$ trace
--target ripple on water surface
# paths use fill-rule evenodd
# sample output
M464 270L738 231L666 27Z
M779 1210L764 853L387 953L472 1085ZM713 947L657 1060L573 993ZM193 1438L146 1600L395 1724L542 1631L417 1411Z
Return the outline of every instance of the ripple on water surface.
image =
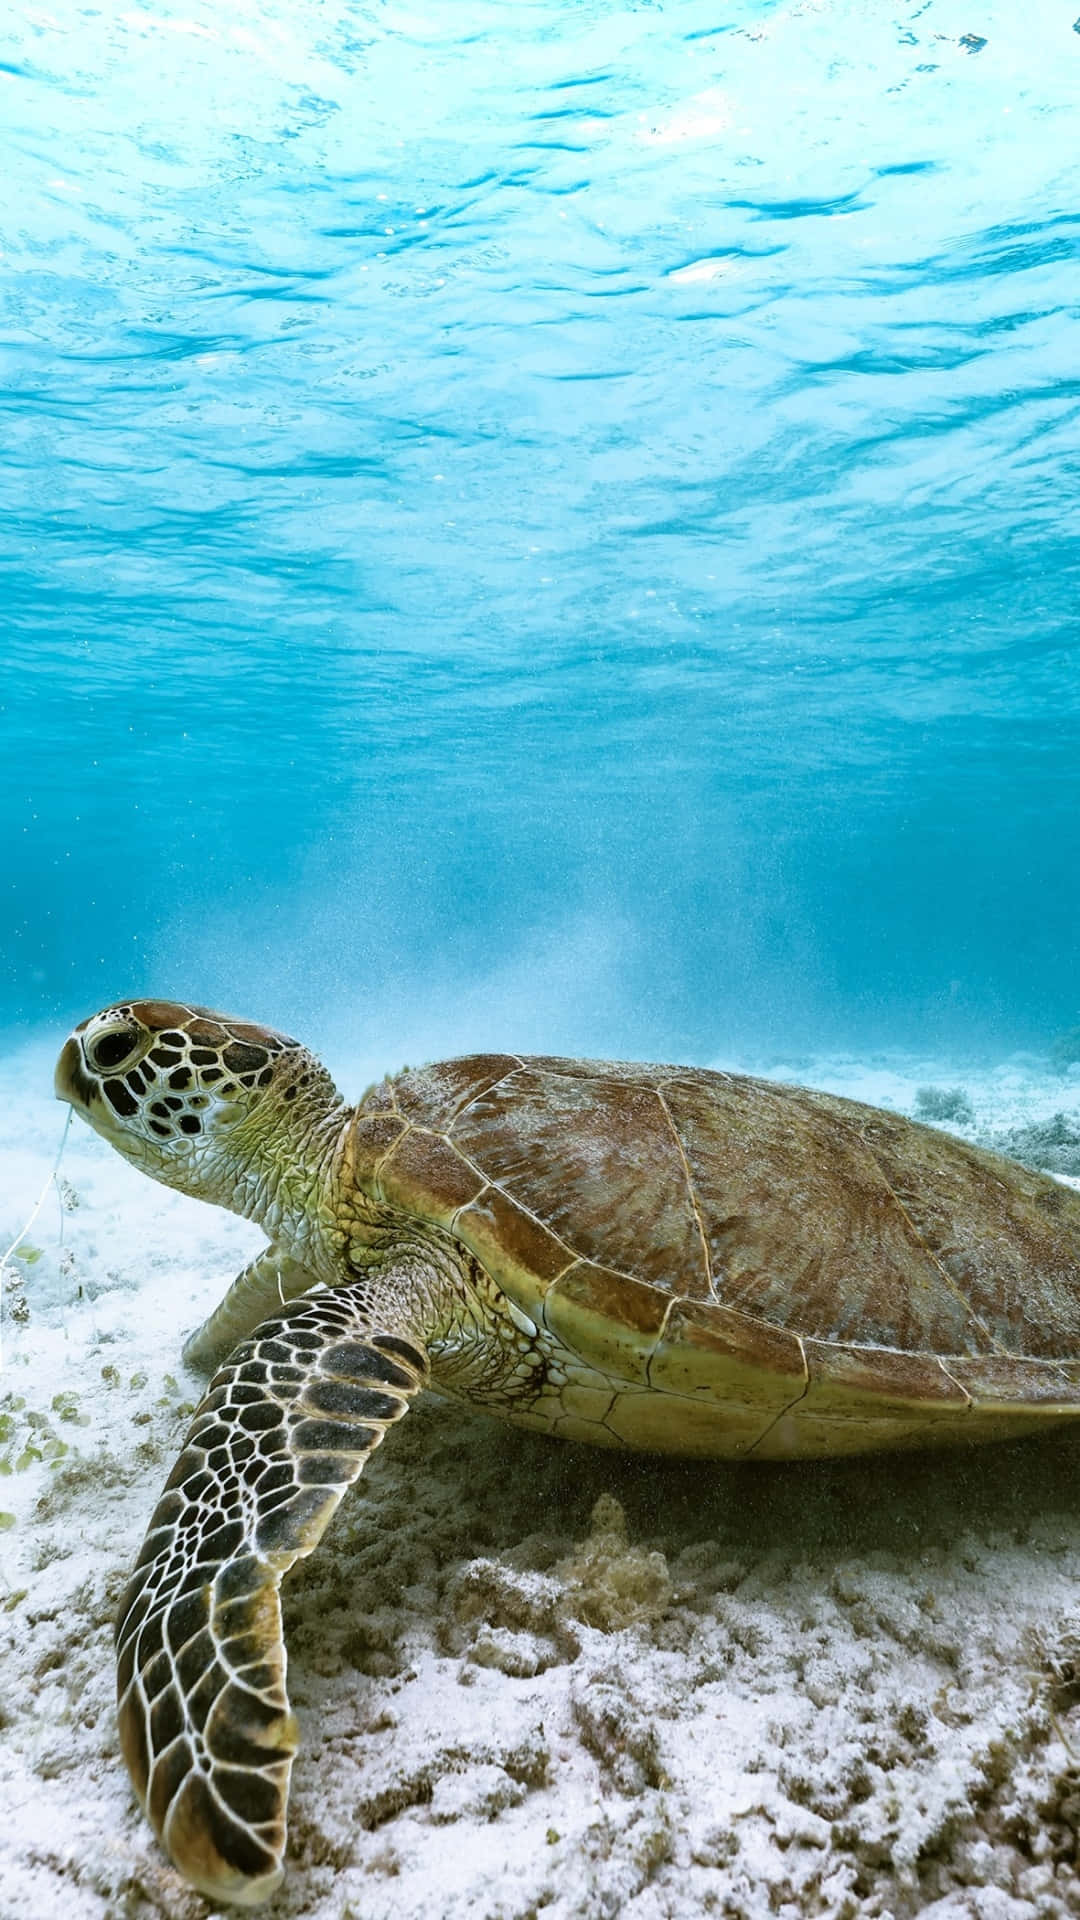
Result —
M545 1002L546 1044L705 1054L737 1029L1005 1030L1021 1038L1075 1016L1073 910L1060 876L1075 865L1075 296L1078 223L1066 178L1080 41L1058 11L984 7L977 26L946 0L882 11L857 0L810 9L570 6L251 6L233 14L199 3L25 19L3 74L9 153L2 301L5 807L10 819L11 968L1 1017L49 1014L146 983L234 998L254 981L274 1008L399 988L452 1010L462 982L567 944L580 957Z

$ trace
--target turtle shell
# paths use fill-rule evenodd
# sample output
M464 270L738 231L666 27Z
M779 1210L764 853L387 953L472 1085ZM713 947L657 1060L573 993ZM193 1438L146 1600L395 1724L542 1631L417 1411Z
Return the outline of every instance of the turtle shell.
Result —
M356 1111L356 1177L373 1196L455 1233L516 1305L592 1369L623 1384L603 1422L608 1443L772 1457L1000 1436L1080 1412L1080 1194L1041 1174L886 1111L811 1090L706 1069L482 1054L405 1072L373 1089Z

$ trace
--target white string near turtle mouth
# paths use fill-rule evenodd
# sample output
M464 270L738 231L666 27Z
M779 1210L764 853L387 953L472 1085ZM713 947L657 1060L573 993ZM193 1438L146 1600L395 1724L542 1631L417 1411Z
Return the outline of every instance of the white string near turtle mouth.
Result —
M55 1184L64 1152L74 1110L70 1106L65 1121L57 1155L51 1171L45 1182L29 1217L23 1227L0 1258L0 1315L2 1315L3 1295L3 1281L12 1256L31 1228L43 1204L51 1186ZM0 1334L0 1366L2 1366L2 1334Z

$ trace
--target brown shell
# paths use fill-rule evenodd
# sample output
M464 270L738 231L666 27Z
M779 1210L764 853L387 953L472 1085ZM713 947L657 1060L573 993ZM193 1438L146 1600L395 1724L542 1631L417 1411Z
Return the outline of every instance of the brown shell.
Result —
M643 1387L696 1399L730 1391L735 1369L744 1403L807 1414L883 1399L932 1421L959 1411L1044 1409L1061 1417L1080 1405L1080 1194L1038 1173L893 1114L838 1097L743 1076L687 1068L495 1055L464 1058L401 1074L373 1091L356 1112L357 1175L373 1194L454 1231L516 1303L589 1361Z

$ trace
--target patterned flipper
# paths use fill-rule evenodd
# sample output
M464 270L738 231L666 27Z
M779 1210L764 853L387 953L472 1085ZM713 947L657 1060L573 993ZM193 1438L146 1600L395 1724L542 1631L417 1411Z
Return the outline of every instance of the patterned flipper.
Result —
M208 1319L190 1335L183 1348L183 1361L195 1371L209 1376L225 1362L240 1340L249 1337L264 1318L317 1284L310 1271L271 1245L265 1248L240 1274Z
M123 1751L136 1791L162 1844L188 1880L211 1898L254 1906L270 1896L282 1879L289 1777L298 1734L287 1700L279 1589L284 1572L314 1549L347 1487L357 1478L367 1457L427 1381L427 1357L403 1319L375 1308L368 1288L356 1285L318 1293L262 1323L214 1376L166 1485L120 1608L117 1627L119 1726Z

